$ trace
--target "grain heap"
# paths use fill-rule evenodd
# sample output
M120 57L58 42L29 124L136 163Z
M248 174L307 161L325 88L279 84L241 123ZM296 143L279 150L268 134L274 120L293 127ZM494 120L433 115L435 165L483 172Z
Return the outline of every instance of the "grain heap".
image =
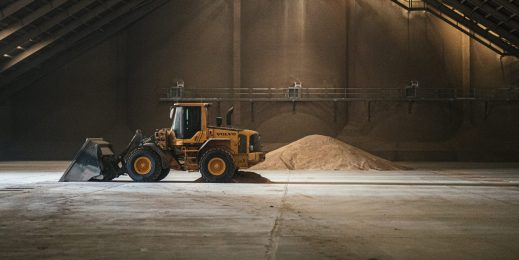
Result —
M284 170L288 169L293 170L403 170L405 168L386 160L368 153L362 150L331 137L319 135L310 135L273 151L268 153L265 161L251 168L251 170Z

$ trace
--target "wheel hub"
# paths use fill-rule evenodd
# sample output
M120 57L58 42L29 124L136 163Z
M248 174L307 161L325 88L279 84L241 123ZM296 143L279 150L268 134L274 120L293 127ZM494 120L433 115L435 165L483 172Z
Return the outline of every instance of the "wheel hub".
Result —
M220 158L216 157L211 159L208 164L208 169L211 174L217 176L221 175L225 172L226 168L226 165L224 160Z
M142 157L138 157L134 162L134 171L140 175L145 175L150 173L152 168L152 164L151 160L148 157L144 156L140 156Z

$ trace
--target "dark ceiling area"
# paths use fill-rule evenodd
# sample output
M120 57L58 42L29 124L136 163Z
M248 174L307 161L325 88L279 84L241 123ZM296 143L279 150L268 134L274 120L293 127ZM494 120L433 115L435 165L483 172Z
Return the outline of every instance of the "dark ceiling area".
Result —
M97 43L139 19L143 16L166 2L162 0L33 0L20 0L18 1L7 1L0 6L0 91L2 98L5 98L23 87L23 83L19 83L20 79L27 84L47 73L52 69L45 65L46 61L54 56L88 41ZM14 89L10 85L17 80L17 85Z

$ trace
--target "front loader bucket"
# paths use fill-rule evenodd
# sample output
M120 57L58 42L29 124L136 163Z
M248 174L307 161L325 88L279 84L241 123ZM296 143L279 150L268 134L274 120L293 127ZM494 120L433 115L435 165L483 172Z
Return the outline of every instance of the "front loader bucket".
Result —
M85 142L59 181L62 182L73 182L96 181L111 180L118 176L116 168L118 166L110 143L105 141L101 138L87 138Z

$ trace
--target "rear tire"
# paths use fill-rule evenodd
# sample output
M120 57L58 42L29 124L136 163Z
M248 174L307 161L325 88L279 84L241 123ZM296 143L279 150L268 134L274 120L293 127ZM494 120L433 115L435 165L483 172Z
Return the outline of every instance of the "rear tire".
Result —
M158 179L161 174L162 169L160 156L153 151L145 148L138 148L131 152L126 161L126 166L127 172L131 179L137 182L152 182Z
M202 177L205 182L215 183L219 183L229 181L233 176L235 172L236 168L232 155L228 152L222 149L215 148L207 151L202 156L200 160L199 166Z
M157 182L162 180L167 177L170 172L170 168L165 168L167 169L162 169L160 174L156 180Z

